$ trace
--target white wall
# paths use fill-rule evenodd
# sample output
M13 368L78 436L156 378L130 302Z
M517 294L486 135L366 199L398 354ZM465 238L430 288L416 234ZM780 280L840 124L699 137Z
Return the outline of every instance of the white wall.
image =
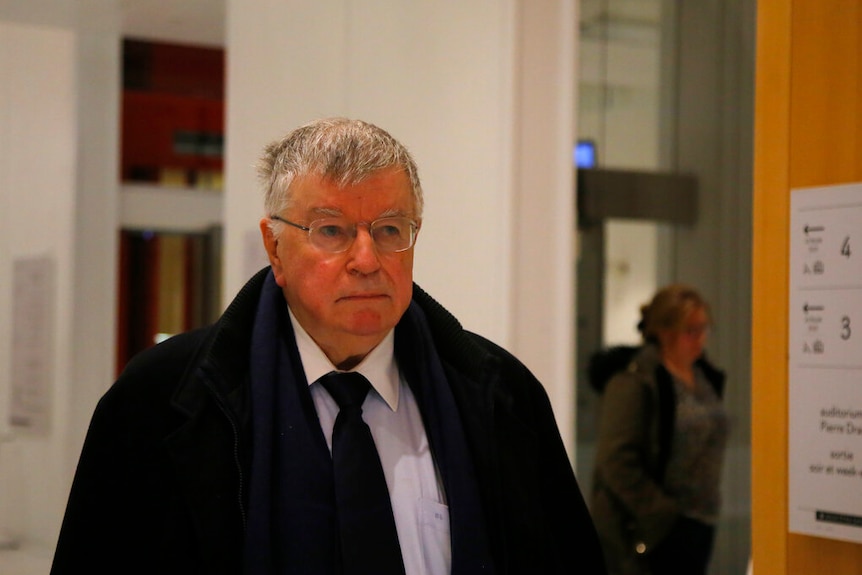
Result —
M76 12L71 27L76 36L76 91L74 95L77 114L75 150L77 174L74 212L75 220L74 237L68 239L74 247L73 282L71 286L73 311L72 358L70 377L66 381L68 418L64 473L64 479L70 483L95 403L113 381L116 371L118 231L119 203L118 191L120 93L121 81L119 15L115 0L75 0Z
M513 148L507 152L516 168L516 178L512 191L514 225L510 258L514 271L511 310L510 349L534 371L548 390L564 440L573 460L575 433L575 242L575 190L572 151L576 132L576 98L577 7L575 2L539 2L524 0L517 6L514 78L516 108L513 120Z
M15 434L14 441L2 445L0 456L0 526L15 535L21 534L35 541L50 541L57 529L66 489L64 459L72 327L71 293L75 207L76 150L75 67L75 35L68 31L0 22L0 141L0 278L0 366L0 397L1 429ZM53 285L50 336L44 359L50 375L50 427L48 436L23 434L8 425L13 335L11 331L13 305L11 287L13 263L20 258L47 257L52 265Z
M472 2L408 3L383 0L334 3L307 1L280 5L260 0L229 2L228 13L228 76L226 238L226 297L231 297L246 278L240 273L239 234L255 229L262 212L262 197L251 169L265 143L318 116L343 115L377 123L407 145L416 158L426 193L426 213L417 247L416 279L445 305L450 305L466 324L501 341L508 339L508 313L502 312L510 300L511 268L509 257L511 230L512 158L505 146L511 146L513 27L510 2L487 0ZM476 297L463 295L467 287Z
M410 148L418 162L427 200L423 226L417 246L415 279L468 327L511 349L525 360L549 388L568 444L572 445L573 331L573 174L570 149L574 140L574 47L576 38L574 1L534 2L488 0L411 3L389 0L324 3L310 0L281 4L260 0L228 0L227 141L225 216L225 297L231 297L246 279L259 217L263 216L262 199L252 168L265 144L313 118L334 115L356 117L381 125Z
M116 268L119 61L120 47L116 6L114 0L41 0L26 4L3 0L0 4L0 145L0 339L0 432L13 436L12 442L0 446L0 530L17 540L39 573L47 570L81 445L96 401L114 377ZM51 269L50 338L43 359L50 372L48 434L42 436L8 424L13 345L12 314L15 305L11 290L14 261L33 257L47 258ZM26 563L11 558L11 568L0 553L0 573Z

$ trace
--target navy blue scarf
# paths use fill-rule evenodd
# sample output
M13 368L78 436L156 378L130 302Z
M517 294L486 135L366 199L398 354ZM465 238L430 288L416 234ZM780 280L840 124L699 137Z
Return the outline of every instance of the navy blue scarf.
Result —
M337 574L337 547L334 493L331 457L310 394L282 292L270 271L263 285L252 337L251 362L251 394L253 439L249 510L245 549L245 573L249 575L307 574L319 575Z
M252 336L251 363L251 392L253 445L244 569L246 575L337 574L337 535L331 459L310 394L281 289L270 273L264 282ZM395 330L395 357L417 400L435 460L441 473L449 507L452 548L452 574L493 573L478 485L457 407L422 311L416 303L412 303Z

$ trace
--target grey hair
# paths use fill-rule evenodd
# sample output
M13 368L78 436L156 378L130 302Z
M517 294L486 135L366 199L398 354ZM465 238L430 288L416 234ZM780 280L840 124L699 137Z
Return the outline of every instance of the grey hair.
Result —
M292 131L282 139L267 145L257 167L258 174L265 193L264 205L268 215L279 214L291 206L291 184L296 178L308 175L317 175L343 186L354 185L380 170L390 168L401 169L408 175L411 185L414 199L415 219L421 219L424 201L416 164L406 147L381 128L366 122L341 118L327 118L311 122Z

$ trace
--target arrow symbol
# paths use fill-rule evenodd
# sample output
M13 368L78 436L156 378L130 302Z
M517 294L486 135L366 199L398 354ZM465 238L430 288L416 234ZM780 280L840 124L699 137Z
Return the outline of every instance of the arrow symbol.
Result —
M803 310L806 314L810 311L823 311L825 307L821 306L817 306L807 304L806 302L803 307Z
M811 226L806 224L804 227L804 231L807 236L810 232L820 232L824 231L825 228L822 226Z

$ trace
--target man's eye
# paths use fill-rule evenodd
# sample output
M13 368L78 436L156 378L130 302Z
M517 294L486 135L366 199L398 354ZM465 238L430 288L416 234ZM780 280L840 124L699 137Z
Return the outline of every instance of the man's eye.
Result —
M331 238L336 238L344 236L346 232L344 227L337 225L332 224L328 225L321 226L316 230L322 237Z
M394 238L399 237L402 233L401 229L397 226L393 225L385 225L376 229L376 233L382 237L390 238Z

